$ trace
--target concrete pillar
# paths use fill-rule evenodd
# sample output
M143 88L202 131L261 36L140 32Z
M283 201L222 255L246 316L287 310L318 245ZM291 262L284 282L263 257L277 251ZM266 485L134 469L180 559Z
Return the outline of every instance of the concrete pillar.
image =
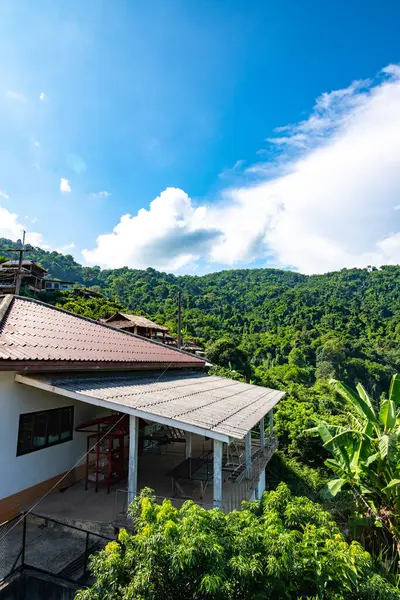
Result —
M266 488L266 475L265 470L260 473L260 475L257 487L257 498L260 499Z
M130 430L129 441L129 454L128 477L128 505L132 502L137 495L138 462L138 449L139 427L139 418L130 414L129 421Z
M263 449L265 446L265 417L262 417L261 421L260 419L260 447Z
M190 432L185 432L185 458L190 458L192 455L192 433Z
M138 334L138 330L137 325L134 325L134 334L138 335L136 334Z
M214 439L213 444L213 506L221 508L222 506L222 456L223 442L218 440Z
M269 430L271 437L273 434L273 410L272 408L269 412Z
M251 434L251 430L245 437L245 461L246 469L248 470L248 474L250 477L250 472L252 459L252 455Z

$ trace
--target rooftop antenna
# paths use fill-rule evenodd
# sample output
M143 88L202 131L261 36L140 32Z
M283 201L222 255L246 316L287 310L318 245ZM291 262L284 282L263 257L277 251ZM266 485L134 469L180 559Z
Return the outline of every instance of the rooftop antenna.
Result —
M18 266L15 278L15 295L19 295L20 291L21 284L22 278L22 268L23 254L28 251L24 248L25 242L25 237L26 233L24 229L23 232L22 242L19 238L17 241L17 248L11 248L7 250L10 252L15 252L19 253Z

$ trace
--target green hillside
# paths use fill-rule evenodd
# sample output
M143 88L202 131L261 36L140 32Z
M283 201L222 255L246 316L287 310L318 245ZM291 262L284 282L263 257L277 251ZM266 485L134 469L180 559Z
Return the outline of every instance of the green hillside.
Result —
M217 344L209 353L226 367L233 366L249 377L263 378L266 372L275 378L312 384L316 379L325 379L332 375L350 381L360 380L373 392L378 393L387 386L390 375L400 368L400 266L385 266L378 270L352 269L315 276L307 276L285 270L265 269L231 270L200 276L178 276L158 272L154 269L138 270L125 268L109 270L82 267L70 256L35 248L25 256L36 259L53 277L75 281L80 285L101 291L109 300L79 300L67 293L46 297L69 310L95 318L108 316L119 306L148 316L176 331L177 294L180 289L183 294L183 326L186 337L196 338L206 346ZM11 241L0 239L0 254L6 255Z

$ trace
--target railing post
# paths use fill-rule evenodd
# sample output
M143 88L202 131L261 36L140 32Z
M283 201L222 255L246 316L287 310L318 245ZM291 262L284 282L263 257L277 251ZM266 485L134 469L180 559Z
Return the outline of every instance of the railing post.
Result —
M25 564L25 550L26 544L27 522L26 524L27 519L27 515L28 514L24 513L23 524L22 547L21 560L21 567L23 568Z
M245 439L245 465L247 474L246 475L249 480L251 478L252 456L252 446L251 431L246 434Z
M272 408L269 412L269 433L272 438L274 432L273 431L273 410Z
M83 576L85 576L86 575L88 558L89 538L89 531L88 533L87 531L86 536L85 554L84 567Z
M263 416L259 423L260 431L260 446L263 451L265 447L265 417Z

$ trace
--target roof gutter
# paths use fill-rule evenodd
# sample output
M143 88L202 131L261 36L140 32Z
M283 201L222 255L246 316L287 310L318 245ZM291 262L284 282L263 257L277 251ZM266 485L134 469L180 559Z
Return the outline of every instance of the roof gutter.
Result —
M0 359L0 371L30 371L34 372L71 371L134 371L174 369L203 369L206 363L186 362L169 363L165 362L100 362L78 361L33 360L22 360Z

